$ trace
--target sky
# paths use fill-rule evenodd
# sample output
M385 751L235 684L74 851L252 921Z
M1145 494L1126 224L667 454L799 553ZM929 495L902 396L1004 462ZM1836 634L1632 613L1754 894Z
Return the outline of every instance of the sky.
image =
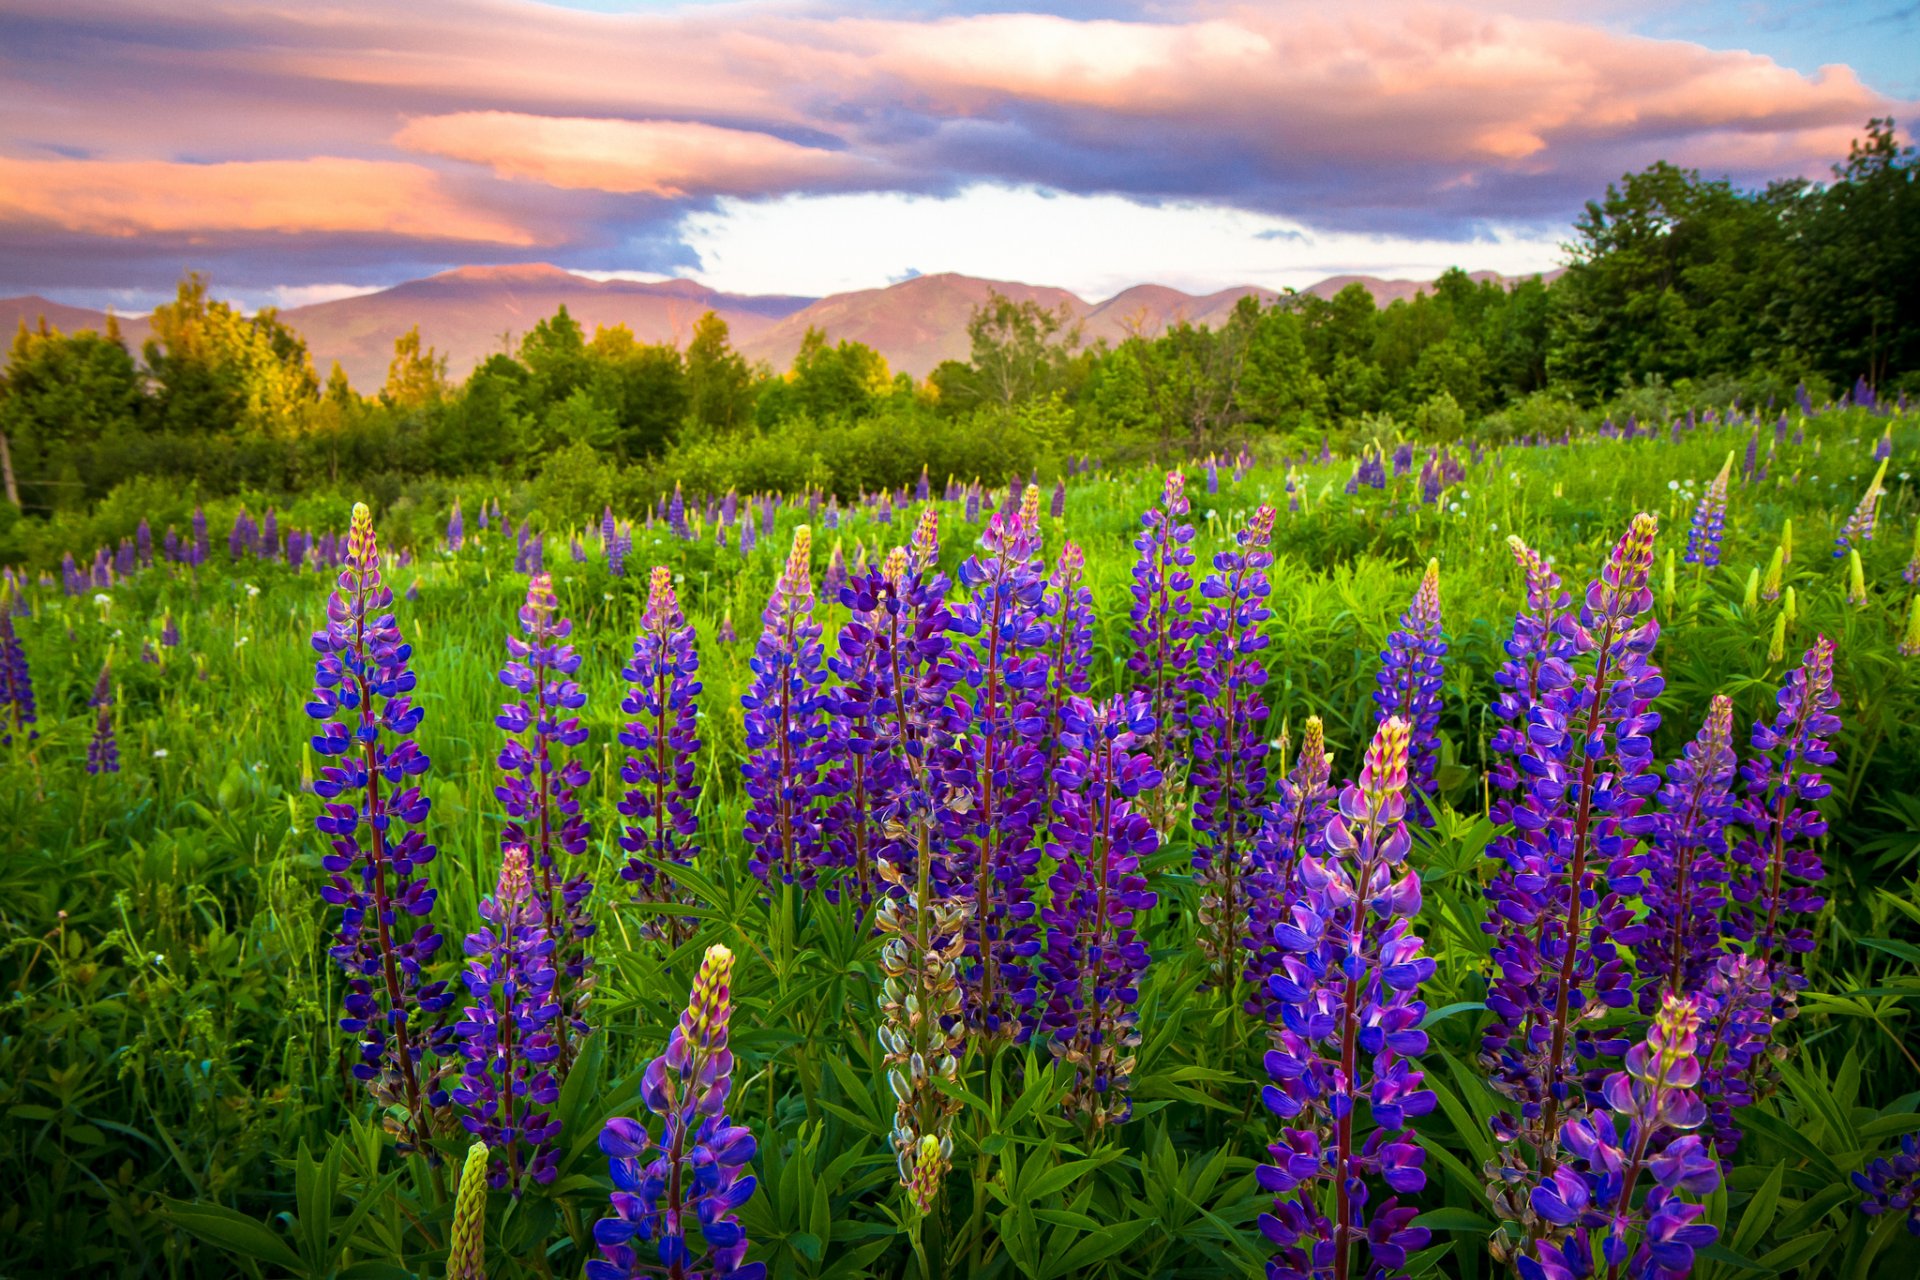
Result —
M1622 174L1663 159L1752 186L1780 176L1823 177L1872 116L1920 117L1920 0L1665 0L1419 0L1096 3L1070 1L653 3L645 0L228 0L0 0L0 292L144 311L193 268L244 306L287 305L345 296L462 265L545 261L598 276L690 277L725 291L815 296L944 271L1067 287L1094 301L1142 281L1202 292L1244 284L1299 287L1344 271L1427 279L1449 265L1516 273L1556 267L1580 207Z

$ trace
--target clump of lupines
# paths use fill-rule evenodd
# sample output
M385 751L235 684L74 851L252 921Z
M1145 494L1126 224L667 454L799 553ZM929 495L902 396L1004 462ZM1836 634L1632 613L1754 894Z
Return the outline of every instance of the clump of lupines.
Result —
M586 1263L587 1280L628 1280L653 1274L687 1280L760 1280L763 1264L742 1265L749 1241L735 1214L752 1197L756 1179L747 1170L756 1148L751 1130L733 1124L725 1109L735 1060L727 1044L733 953L718 943L707 950L685 1008L663 1054L651 1061L643 1074L640 1099L663 1123L657 1144L640 1121L622 1117L607 1122L598 1143L610 1159L613 1215L595 1223L594 1236L602 1257ZM696 1227L706 1253L704 1266L696 1255L691 1233Z
M1645 1038L1627 1052L1624 1070L1609 1074L1601 1091L1607 1110L1566 1123L1560 1140L1574 1160L1560 1165L1531 1195L1531 1207L1550 1232L1516 1263L1522 1280L1578 1280L1604 1270L1607 1276L1681 1277L1690 1273L1695 1251L1716 1241L1718 1229L1700 1220L1704 1207L1679 1198L1683 1195L1704 1196L1719 1187L1720 1169L1696 1130L1708 1111L1693 1089L1701 1075L1696 1053L1699 1015L1691 999L1669 995ZM1640 1196L1641 1175L1651 1173L1653 1186Z
M30 669L21 640L15 627L12 593L10 588L4 599L0 599L0 704L4 704L5 721L0 723L0 745L10 744L15 736L25 729L31 736L37 717L37 707Z
M1192 777L1197 789L1192 819L1195 841L1192 863L1202 884L1201 941L1217 982L1231 984L1238 978L1245 935L1253 846L1258 833L1257 813L1265 798L1267 744L1261 733L1267 710L1259 692L1267 674L1258 654L1269 644L1262 627L1270 618L1269 544L1276 511L1263 504L1235 535L1235 548L1215 554L1212 571L1200 585L1202 605L1196 624L1196 673L1187 686L1192 695Z
M1171 763L1171 747L1185 736L1187 726L1185 713L1186 676L1191 656L1191 602L1194 527L1188 518L1191 510L1183 472L1171 471L1166 474L1161 503L1143 516L1144 531L1133 542L1139 554L1134 564L1130 637L1134 645L1126 666L1150 698L1157 727L1152 749L1157 764L1164 769Z
M1448 649L1442 622L1438 560L1430 560L1410 605L1402 617L1400 628L1389 636L1377 677L1377 724L1397 716L1410 727L1408 778L1415 793L1408 806L1418 821L1429 821L1427 798L1433 791L1439 757L1439 731L1444 657Z
M821 627L814 617L815 599L810 569L811 535L807 525L796 528L790 553L763 616L764 627L749 664L754 678L741 699L745 714L747 760L743 771L749 802L743 835L752 849L750 868L763 882L811 885L823 835L814 802L825 734Z
M1775 718L1754 724L1748 757L1741 770L1744 794L1741 819L1746 835L1734 846L1733 908L1726 923L1729 934L1752 945L1753 954L1773 968L1775 985L1783 997L1804 984L1791 957L1813 950L1811 931L1794 920L1818 912L1825 900L1814 887L1825 875L1817 844L1828 828L1817 804L1831 792L1822 770L1837 758L1826 740L1839 729L1839 696L1834 683L1834 645L1822 635L1806 653L1801 666L1788 674L1777 696Z
M558 617L558 602L549 573L533 574L519 618L523 636L507 636L509 660L498 675L502 684L522 697L503 705L495 723L509 735L496 761L505 776L496 791L508 819L502 833L502 848L523 844L531 852L540 903L552 938L558 978L555 991L577 1036L588 1034L583 1012L590 993L586 941L595 931L585 909L593 885L585 874L567 876L557 855L576 858L586 850L591 825L581 813L579 793L591 779L585 767L568 751L585 743L588 731L574 712L584 706L586 696L574 678L583 660L568 641L572 620ZM559 1025L559 1072L564 1075L572 1056L567 1022Z
M1420 877L1405 862L1410 839L1405 819L1410 727L1394 716L1379 727L1365 755L1358 780L1342 789L1337 813L1328 825L1324 850L1302 853L1299 895L1268 940L1281 956L1267 983L1281 1020L1264 1063L1270 1079L1262 1100L1287 1126L1256 1174L1260 1187L1277 1198L1258 1225L1280 1252L1269 1268L1270 1277L1395 1275L1430 1234L1412 1223L1418 1211L1397 1198L1424 1188L1424 1150L1411 1139L1410 1121L1433 1110L1436 1100L1413 1059L1427 1049L1419 987L1435 970L1410 926L1421 905ZM1376 1179L1393 1193L1370 1210L1370 1183ZM1373 1125L1362 1142L1357 1135L1362 1101ZM1364 1239L1368 1262L1360 1268L1353 1257Z
M1719 473L1708 485L1694 512L1690 526L1688 543L1684 557L1685 563L1701 565L1706 568L1718 567L1720 559L1720 548L1724 530L1729 479L1733 463L1733 453L1729 452Z
M1632 920L1617 895L1640 887L1630 874L1603 885L1602 874L1631 852L1635 841L1627 824L1660 782L1653 769L1650 735L1660 722L1650 705L1664 687L1650 656L1658 635L1648 580L1654 557L1655 519L1637 515L1582 600L1577 624L1559 628L1569 653L1541 659L1533 701L1525 709L1518 772L1521 792L1509 811L1518 835L1494 848L1503 865L1487 889L1493 966L1486 1001L1495 1018L1483 1036L1481 1057L1494 1088L1519 1110L1496 1118L1494 1129L1506 1152L1491 1173L1490 1194L1504 1218L1537 1226L1528 1192L1557 1167L1562 1122L1591 1105L1597 1095L1599 1063L1625 1049L1617 1034L1583 1026L1605 1009L1630 1005L1632 990L1613 934Z
M1920 1134L1910 1133L1901 1136L1898 1154L1873 1160L1863 1171L1853 1174L1853 1182L1863 1194L1859 1209L1864 1215L1905 1214L1905 1227L1909 1234L1920 1236Z
M618 740L630 750L621 767L621 779L628 786L617 808L628 820L619 844L630 856L621 873L644 902L666 903L680 900L671 868L689 865L698 854L696 804L701 790L694 777L700 744L696 700L702 689L694 629L682 613L668 568L656 565L650 576L648 603L630 660L621 673L630 685L620 708L630 717ZM660 926L674 946L683 940L685 920L669 915Z
M1298 890L1297 879L1301 855L1310 850L1323 853L1327 827L1335 812L1337 797L1331 783L1332 756L1325 749L1323 721L1312 715L1305 723L1300 750L1290 771L1279 782L1275 799L1262 818L1254 858L1254 869L1249 904L1248 958L1244 978L1249 984L1246 1011L1277 1022L1279 1008L1268 992L1266 979L1277 966L1280 953L1270 944L1274 925L1287 919Z
M990 516L980 552L962 565L958 581L971 598L951 607L953 632L968 638L954 650L958 675L954 708L965 724L942 769L950 785L970 793L968 806L946 806L951 874L974 899L967 943L967 1011L970 1024L993 1041L1023 1037L1032 1027L1034 988L1030 961L1039 951L1032 883L1040 855L1034 838L1044 785L1038 739L1043 728L1048 629L1040 614L1044 583L1039 559L1038 486L1029 487L1019 510L1003 509Z
M1063 545L1043 596L1041 615L1049 630L1047 654L1046 721L1043 738L1044 767L1049 798L1057 792L1052 772L1066 751L1060 739L1064 730L1067 705L1073 698L1086 695L1091 681L1092 645L1095 618L1091 592L1086 585L1085 553L1070 540Z
M1048 996L1042 1018L1054 1057L1075 1069L1075 1083L1066 1104L1095 1130L1130 1118L1132 1105L1127 1091L1140 1037L1135 1003L1149 956L1134 921L1157 903L1139 867L1159 846L1158 832L1137 806L1139 796L1161 782L1151 756L1137 749L1150 741L1154 730L1150 699L1140 692L1098 703L1076 696L1066 706L1061 730L1065 751L1053 770L1061 792L1047 852L1057 865L1050 881L1050 905L1041 913L1049 931L1041 970Z
M382 581L372 516L365 504L355 504L344 565L329 601L326 626L311 637L317 654L315 687L305 710L323 725L311 744L320 756L338 761L322 767L312 787L324 803L315 827L330 838L331 852L322 859L329 878L321 897L343 910L339 938L329 953L347 974L343 1029L360 1036L359 1057L352 1071L386 1107L401 1144L413 1147L430 1135L430 1112L446 1100L424 1068L424 1055L446 1051L437 1017L451 1001L445 983L419 981L443 942L427 922L437 895L423 871L436 852L421 829L431 804L416 781L430 765L412 737L424 714L411 698L417 680L408 665L412 653L390 611L394 594Z
M464 983L472 1001L454 1027L465 1066L452 1098L468 1111L461 1124L501 1156L491 1175L492 1184L519 1194L526 1180L545 1185L556 1177L561 1123L547 1111L559 1100L557 1067L561 1049L553 1031L562 1014L556 990L555 942L531 883L529 850L522 844L507 846L495 891L477 907L484 927L466 936Z
M1838 535L1833 553L1834 558L1841 558L1864 543L1872 541L1876 531L1880 504L1888 462L1882 459L1865 493Z

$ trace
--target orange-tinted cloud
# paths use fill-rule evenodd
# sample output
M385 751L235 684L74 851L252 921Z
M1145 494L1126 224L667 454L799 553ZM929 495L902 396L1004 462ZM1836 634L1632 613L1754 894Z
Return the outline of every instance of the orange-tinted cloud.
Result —
M540 116L514 112L478 111L416 118L395 135L395 144L414 151L485 165L501 176L559 187L672 198L718 194L756 195L817 186L845 179L864 166L859 158L836 151L798 145L769 134L687 121L654 121Z
M0 157L0 224L40 223L86 234L119 239L154 234L218 235L223 233L350 234L532 246L536 238L513 223L463 204L448 193L439 173L406 163L334 157L190 164L151 160L37 160Z

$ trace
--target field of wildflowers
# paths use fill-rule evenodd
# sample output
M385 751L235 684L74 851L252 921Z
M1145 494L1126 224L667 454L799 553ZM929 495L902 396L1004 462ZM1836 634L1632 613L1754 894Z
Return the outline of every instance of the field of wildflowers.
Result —
M547 1277L1168 1276L1879 1276L1920 1272L1920 1036L1920 504L1903 463L1920 452L1912 417L1862 402L1614 426L1582 439L1205 461L1169 473L1076 471L1055 484L936 485L844 503L823 495L690 498L567 531L471 495L435 545L388 548L364 505L313 532L229 509L5 584L0 657L6 836L0 867L0 1274Z

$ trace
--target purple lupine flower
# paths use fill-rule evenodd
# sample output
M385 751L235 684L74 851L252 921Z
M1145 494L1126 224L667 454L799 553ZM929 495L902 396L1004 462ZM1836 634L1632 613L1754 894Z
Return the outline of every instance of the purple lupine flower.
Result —
M488 500L483 499L477 519L477 528L483 531L488 529L490 520Z
M1381 456L1377 450L1369 448L1362 457L1356 473L1357 484L1376 489L1385 489L1387 477Z
M1877 407L1877 396L1873 387L1862 374L1857 376L1855 385L1852 392L1852 401L1856 406L1872 409Z
M1901 1137L1897 1154L1876 1159L1851 1178L1863 1195L1859 1208L1862 1215L1905 1214L1905 1229L1912 1235L1920 1237L1920 1134L1908 1133Z
M1183 472L1167 472L1161 502L1142 517L1143 532L1133 542L1139 554L1134 564L1130 636L1135 648L1126 661L1128 670L1148 695L1157 728L1152 750L1157 767L1164 772L1171 769L1177 746L1187 734L1186 683L1192 652L1193 528Z
M1041 614L1049 630L1047 683L1044 701L1046 724L1041 745L1049 805L1057 790L1053 772L1067 751L1061 740L1067 706L1076 696L1085 696L1090 686L1094 621L1092 594L1086 584L1084 551L1070 540L1063 545L1043 596Z
M1057 481L1050 502L1050 517L1055 520L1062 520L1065 514L1066 488L1064 477Z
M1274 1210L1258 1220L1263 1234L1278 1248L1269 1276L1395 1275L1430 1237L1398 1199L1425 1186L1424 1151L1412 1137L1411 1121L1432 1111L1437 1103L1414 1059L1427 1048L1419 986L1434 974L1435 961L1421 956L1422 939L1410 931L1422 899L1419 875L1405 864L1410 838L1405 818L1409 725L1391 717L1377 729L1356 782L1342 789L1338 811L1327 827L1325 849L1301 854L1299 896L1268 940L1282 955L1267 985L1280 1010L1261 1100L1287 1126L1255 1174L1261 1189L1275 1195ZM1364 1100L1374 1127L1358 1141L1358 1104ZM1378 1180L1392 1193L1369 1211L1370 1182ZM1362 1239L1369 1255L1365 1271L1349 1267Z
M1641 981L1640 1012L1652 1015L1666 995L1698 996L1721 953L1720 913L1726 881L1727 824L1738 811L1731 790L1736 773L1731 698L1716 695L1700 733L1669 766L1654 810L1629 818L1626 829L1645 838L1641 894L1647 913L1632 925L1619 931L1616 940L1634 947Z
M1274 558L1268 548L1276 512L1264 504L1235 536L1235 549L1217 553L1199 591L1203 604L1195 624L1196 673L1186 684L1192 696L1192 777L1197 789L1192 818L1194 845L1192 862L1204 890L1200 914L1202 944L1217 982L1237 982L1246 928L1248 883L1260 809L1265 797L1267 744L1262 732L1268 710L1259 692L1267 674L1258 656L1268 643L1262 627L1271 618L1269 569Z
M467 1110L460 1123L500 1158L489 1174L491 1184L519 1196L526 1181L547 1185L556 1178L561 1122L548 1110L559 1101L559 1083L554 1071L560 1052L554 1029L561 1016L554 964L555 945L544 912L531 886L528 847L515 843L505 848L496 891L478 905L483 927L465 937L466 968L461 976L472 1003L453 1027L465 1064L451 1098Z
M459 500L456 495L448 520L446 530L446 544L449 550L455 552L461 550L464 540L464 519Z
M889 524L893 522L893 507L890 493L883 491L880 495L873 517L876 523Z
M1219 492L1218 465L1215 456L1209 455L1205 465L1207 480L1207 491L1210 496L1217 496Z
M1720 561L1720 546L1724 530L1728 485L1733 459L1730 450L1721 470L1708 485L1693 514L1684 562L1710 568L1717 567Z
M823 577L822 590L830 600L839 601L848 583L848 570L843 548L840 542L836 539Z
M823 834L814 804L825 734L821 626L814 616L815 599L810 570L811 536L807 525L796 528L790 555L763 614L764 628L749 665L755 678L742 697L746 734L745 789L750 800L743 833L752 850L749 867L764 882L811 886Z
M1838 535L1833 553L1834 558L1843 558L1848 551L1873 540L1877 525L1880 501L1884 491L1883 483L1889 462L1882 460L1867 490Z
M981 494L978 479L968 487L965 506L965 519L970 524L975 524L979 522L981 513Z
M431 1135L430 1113L447 1101L424 1070L423 1056L447 1048L436 1017L451 1001L444 981L421 985L421 975L443 942L427 922L437 895L423 871L436 852L421 829L431 805L416 781L430 764L412 737L424 714L411 698L417 680L407 665L412 652L390 611L394 595L381 581L378 549L370 510L356 503L349 532L346 565L328 602L327 625L311 637L319 658L307 715L324 723L311 742L316 753L339 762L322 767L312 789L324 804L314 825L332 840L322 865L330 875L321 897L343 910L338 943L329 952L348 976L342 1029L358 1035L360 1054L352 1072L399 1121L390 1120L404 1146L416 1147ZM419 922L409 934L403 926L408 917Z
M190 563L196 566L205 562L210 552L208 524L203 508L197 505L192 516L193 551Z
M1409 782L1415 793L1408 804L1415 820L1424 825L1432 822L1428 798L1433 794L1440 752L1439 725L1444 674L1443 660L1447 651L1439 591L1439 568L1437 560L1430 560L1410 605L1401 618L1401 627L1389 636L1376 682L1377 724L1396 716L1410 727Z
M839 680L825 693L827 767L820 793L827 799L820 866L844 869L851 884L847 891L863 919L877 892L875 852L881 837L878 809L889 789L891 768L899 767L884 750L875 751L876 739L885 729L894 683L901 618L898 603L909 560L906 548L895 548L881 570L854 576L840 594L851 615L826 666ZM828 885L828 901L839 902L842 890L838 882Z
M86 585L86 580L81 573L71 552L65 552L62 559L62 583L64 595L75 596L81 594Z
M1751 484L1756 480L1758 456L1758 445L1759 437L1757 431L1749 435L1741 470L1742 477L1745 482Z
M260 558L271 560L278 559L281 543L277 513L274 508L269 507L265 514L258 538L258 549Z
M20 638L14 624L13 591L9 589L4 600L0 600L0 707L4 707L5 720L0 722L0 746L9 745L24 728L30 737L36 736L37 707L30 669Z
M1099 703L1075 696L1067 705L1062 727L1066 749L1053 770L1061 793L1047 851L1056 864L1046 910L1047 946L1040 968L1047 994L1042 1018L1054 1059L1075 1069L1075 1082L1065 1104L1095 1131L1128 1120L1133 1106L1127 1092L1139 1042L1137 989L1149 961L1135 918L1157 904L1139 867L1159 847L1158 831L1136 807L1139 796L1160 783L1151 755L1135 750L1151 740L1154 729L1150 700L1143 692Z
M151 528L147 519L143 516L137 526L135 536L135 546L137 561L141 567L151 567L153 563L153 545Z
M301 530L295 529L288 532L286 539L288 564L297 571L301 568L306 559L310 541L309 535Z
M1802 665L1787 675L1778 694L1776 717L1753 726L1750 754L1741 769L1745 797L1740 820L1747 834L1733 848L1736 870L1731 892L1735 904L1725 924L1730 935L1752 945L1753 954L1774 968L1775 987L1785 992L1805 986L1791 957L1813 951L1812 933L1794 920L1818 912L1825 900L1814 887L1825 877L1818 846L1828 827L1818 805L1832 790L1822 771L1837 760L1827 741L1840 727L1832 641L1822 634L1805 654Z
M916 482L914 492L914 501L919 504L925 504L930 498L930 481L927 464L923 463L922 470Z
M116 548L113 561L116 577L121 578L131 577L139 568L136 552L131 540L123 537Z
M750 512L743 516L740 526L739 549L743 556L751 552L756 544L755 526Z
M584 744L589 733L575 713L585 704L585 695L574 678L583 660L568 641L572 620L560 617L550 574L538 572L533 577L518 616L523 636L507 636L509 660L499 672L500 683L521 697L502 704L494 723L508 734L496 760L504 776L495 792L506 811L501 846L526 845L537 880L536 897L552 940L558 976L554 993L568 1017L558 1025L558 1073L564 1078L574 1056L573 1040L590 1032L583 1015L588 996L586 941L596 930L586 913L592 882L585 874L565 875L558 854L576 858L585 852L592 826L582 814L579 794L591 778L585 766L567 750Z
M722 620L716 629L716 642L723 645L729 645L737 642L738 638L731 615L730 608L724 612Z
M85 767L88 774L93 775L118 773L120 769L119 756L109 697L103 698L96 694L97 715L94 732L88 747ZM103 669L102 680L104 685L106 674Z
M603 507L603 514L598 527L600 545L604 554L611 559L618 536L618 525L609 505Z
M570 535L569 540L570 559L576 563L586 563L588 559L587 551L578 537Z
M1411 469L1414 450L1413 445L1408 442L1402 442L1396 446L1392 456L1393 476L1398 477L1407 474Z
M980 552L962 564L958 581L971 598L952 607L953 631L967 639L954 650L959 677L954 706L963 723L942 770L952 788L969 793L971 806L946 811L954 880L974 901L966 949L967 1024L993 1044L1025 1037L1032 1029L1034 990L1030 961L1039 952L1032 884L1040 856L1035 837L1045 785L1038 739L1043 730L1048 629L1040 614L1044 585L1039 555L1038 487L1028 488L1019 509L1002 510L990 516Z
M237 563L244 553L252 550L254 533L252 524L243 505L237 513L229 535L229 551L230 559Z
M1308 851L1324 856L1326 829L1335 812L1336 795L1331 783L1331 755L1325 750L1324 729L1320 716L1310 716L1305 724L1300 752L1289 772L1279 782L1276 798L1262 817L1254 858L1254 870L1249 902L1249 953L1244 978L1249 987L1245 1010L1273 1022L1279 1018L1278 1003L1268 995L1267 979L1278 965L1281 953L1272 944L1272 927L1287 920L1298 893L1299 859Z
M1891 423L1885 429L1882 436L1876 441L1872 454L1873 460L1883 462L1889 459L1892 452Z
M602 1256L586 1263L586 1280L632 1280L653 1275L688 1280L763 1280L763 1264L743 1264L749 1241L734 1214L751 1199L757 1181L747 1169L756 1149L750 1129L733 1124L725 1109L735 1060L727 1044L733 953L718 943L707 950L685 1009L672 1033L666 1051L645 1068L640 1093L648 1109L664 1121L657 1143L640 1121L623 1117L607 1122L598 1143L610 1159L612 1216L597 1221L593 1234ZM707 1256L702 1267L690 1237L696 1227ZM635 1245L649 1246L650 1260Z
M182 558L182 546L179 534L173 526L169 524L162 538L162 553L167 562L178 563Z
M604 549L608 571L612 576L623 577L627 559L631 549L631 537L629 529L616 527L610 541L603 537Z
M667 520L670 528L674 535L684 540L690 538L691 534L687 524L685 502L679 482L676 481L674 492L669 501Z
M1720 1168L1695 1130L1706 1119L1707 1109L1694 1090L1701 1071L1696 1055L1699 1015L1691 999L1668 996L1645 1041L1635 1044L1626 1056L1625 1070L1609 1075L1601 1091L1607 1110L1566 1123L1560 1140L1576 1161L1559 1165L1530 1195L1530 1208L1551 1230L1515 1263L1522 1280L1573 1280L1593 1275L1603 1262L1611 1276L1683 1277L1692 1269L1694 1251L1716 1241L1718 1229L1703 1221L1704 1207L1679 1199L1683 1193L1702 1197L1719 1187ZM1642 1174L1651 1174L1653 1185L1640 1197Z
M1660 783L1653 766L1650 736L1660 721L1650 706L1664 686L1650 655L1658 635L1648 580L1654 557L1655 518L1637 515L1584 597L1576 625L1564 616L1557 626L1572 652L1541 659L1518 764L1520 795L1507 811L1518 832L1492 849L1503 865L1487 889L1493 966L1486 1001L1495 1018L1483 1035L1481 1058L1492 1084L1520 1113L1497 1116L1493 1129L1508 1152L1488 1191L1506 1221L1534 1222L1527 1194L1556 1166L1562 1122L1596 1103L1604 1060L1626 1049L1616 1032L1587 1025L1592 1007L1624 1008L1633 992L1612 935L1632 920L1620 897L1640 888L1632 875L1603 887L1600 874L1629 853L1635 840L1626 825Z
M696 700L702 689L694 629L681 611L667 567L657 566L652 570L648 603L629 663L621 671L630 686L620 708L631 718L618 738L630 751L621 768L621 778L629 787L617 807L629 820L618 843L630 855L620 877L635 885L638 899L662 904L681 900L671 868L690 865L699 852L695 766L700 744ZM667 915L659 927L674 948L686 940L691 921Z
M1777 1001L1770 966L1761 959L1741 953L1718 954L1695 997L1704 1017L1699 1056L1702 1064L1701 1095L1707 1105L1713 1144L1722 1160L1731 1161L1743 1135L1734 1118L1738 1110L1755 1102L1754 1085L1771 1061L1771 1034L1777 1021L1776 1006L1788 1007L1785 1001Z

